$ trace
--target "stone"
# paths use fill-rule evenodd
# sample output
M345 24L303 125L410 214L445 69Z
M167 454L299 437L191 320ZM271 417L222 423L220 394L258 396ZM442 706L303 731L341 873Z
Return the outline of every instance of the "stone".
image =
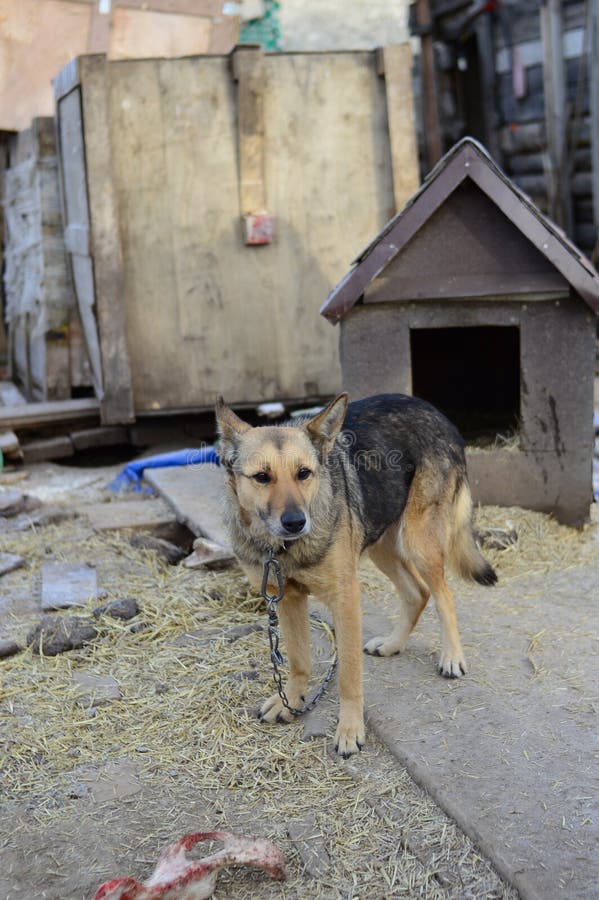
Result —
M134 500L132 501L115 501L104 503L90 504L81 508L81 512L89 519L95 531L106 531L122 529L139 530L157 530L173 524L175 516L161 500Z
M0 659L7 658L16 654L22 650L22 647L17 643L9 639L4 640L0 640Z
M25 558L19 555L10 553L0 553L0 576L8 573L24 565L25 563Z
M194 541L193 548L193 552L185 559L184 564L187 568L192 568L205 567L211 569L219 569L229 567L235 563L235 557L231 549L215 542L204 538L198 538Z
M308 814L304 817L290 820L287 827L287 834L298 852L308 874L315 878L321 878L330 870L330 858L324 844L320 830L317 824L315 815Z
M176 545L163 539L146 534L133 536L130 541L131 545L136 548L150 550L155 552L165 560L169 565L174 565L181 561L186 555L185 551Z
M63 521L77 517L78 513L70 508L58 506L44 506L31 512L23 511L12 518L8 519L0 516L0 532L22 532L52 524L58 524Z
M120 687L115 678L111 676L102 676L90 672L82 671L73 673L72 682L78 693L77 703L89 709L95 708L99 706L122 698Z
M126 621L137 615L140 611L137 602L134 598L127 597L115 600L93 610L93 615L96 619L103 615Z
M20 448L19 440L13 431L7 430L2 430L0 433L0 449L5 457L15 456L15 455L19 454Z
M15 516L25 508L25 496L22 492L15 489L0 492L0 516L9 517Z
M136 765L127 757L105 765L96 773L81 777L82 782L87 783L92 799L97 803L118 800L135 794L142 790L142 785L137 775Z
M84 605L90 600L99 598L96 569L86 565L78 565L47 563L42 566L42 591L41 606L43 610L65 608Z
M36 627L30 632L27 638L27 644L32 647L33 653L41 653L46 656L53 656L73 649L77 649L97 638L97 631L90 620L84 617L72 616L65 617L48 615L43 617Z

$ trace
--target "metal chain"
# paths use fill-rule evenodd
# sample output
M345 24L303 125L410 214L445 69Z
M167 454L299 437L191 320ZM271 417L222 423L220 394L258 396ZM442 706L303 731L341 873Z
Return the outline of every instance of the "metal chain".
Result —
M261 589L261 595L267 604L268 622L268 633L270 649L270 657L273 669L273 678L280 698L284 707L295 716L300 716L312 710L321 698L334 673L337 663L337 651L334 639L330 634L333 647L333 658L318 688L312 698L300 708L291 707L283 686L282 676L279 667L283 662L283 658L279 648L280 636L278 614L278 604L284 595L284 582L279 563L272 548L264 562ZM277 585L277 594L268 594L268 583L271 572ZM324 626L326 625L321 618L311 614L311 619Z

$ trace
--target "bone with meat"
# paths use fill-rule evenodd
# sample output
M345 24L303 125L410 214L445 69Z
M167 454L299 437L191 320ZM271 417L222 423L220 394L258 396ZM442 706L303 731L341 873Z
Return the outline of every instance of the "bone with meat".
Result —
M101 885L96 892L94 900L202 900L211 896L215 889L219 869L228 866L248 866L260 868L276 880L284 880L286 876L284 857L279 849L268 840L246 838L226 832L193 833L186 835L163 851L149 880L141 884L131 877L116 878ZM187 852L193 849L198 842L218 839L223 845L222 849L199 860L188 859Z

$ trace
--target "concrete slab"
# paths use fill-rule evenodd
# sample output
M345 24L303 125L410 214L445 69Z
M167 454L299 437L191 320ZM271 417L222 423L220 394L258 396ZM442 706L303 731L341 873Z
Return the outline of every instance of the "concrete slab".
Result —
M42 566L41 607L44 611L85 605L89 600L98 598L102 595L98 588L97 575L95 568L85 565L78 565L47 563Z
M0 553L0 576L8 573L18 568L22 567L25 563L25 558L17 554L9 553Z
M197 536L204 537L225 547L229 547L228 537L222 521L222 494L224 479L224 470L213 464L203 464L195 466L148 469L143 476L170 505L176 514L178 521L185 525Z
M403 655L386 659L366 658L365 693L369 724L416 779L477 844L502 875L516 887L523 898L589 898L597 895L596 863L599 829L593 779L593 752L596 748L596 715L593 703L597 685L596 608L599 566L518 579L501 589L457 588L458 615L471 674L451 682L435 674L439 640L438 625L433 609L427 609ZM364 638L386 632L388 616L396 608L393 596L380 576L384 599L364 599Z
M170 508L163 502L159 500L133 500L129 501L116 501L105 503L90 504L81 508L81 512L88 518L96 531L101 531L125 529L138 530L155 530L171 525L174 521L174 516Z

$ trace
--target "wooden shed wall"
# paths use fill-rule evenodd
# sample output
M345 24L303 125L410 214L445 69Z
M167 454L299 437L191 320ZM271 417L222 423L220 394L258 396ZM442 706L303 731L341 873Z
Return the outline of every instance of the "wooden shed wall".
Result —
M264 56L264 117L265 187L268 210L276 216L276 239L270 246L244 246L240 221L236 92L227 57L198 57L176 60L119 61L108 64L110 129L114 178L123 251L127 335L136 411L210 405L219 391L231 403L332 394L340 385L336 332L318 313L319 304L345 272L349 261L395 212L384 80L377 76L375 54L367 52L309 54L276 54Z
M561 35L555 35L555 53L563 65L563 108L553 100L560 115L559 138L567 140L556 164L553 160L546 121L553 119L545 97L544 57L551 55L549 36L542 34L542 18L549 5L545 0L490 5L472 17L473 5L464 0L429 0L437 49L435 79L437 88L442 151L446 150L467 133L482 141L503 168L543 211L557 220L582 250L591 256L596 249L599 220L593 208L593 177L598 185L598 172L593 173L592 124L599 114L592 111L591 68L595 54L591 53L593 22L599 19L596 0L562 0L557 4L561 18ZM423 172L431 168L425 154L424 115L419 122ZM552 200L552 183L559 182L558 192L564 196L559 216ZM416 86L417 95L425 94L420 83L422 75L419 65Z
M539 2L537 9L533 6L515 6L511 15L513 47L520 53L524 65L525 93L520 99L513 96L512 74L509 68L509 54L504 35L499 28L495 32L497 87L497 121L505 169L519 186L529 194L544 212L548 212L547 152L546 115L543 76L543 51ZM567 146L565 156L572 217L568 230L577 244L590 256L595 247L598 223L593 224L591 135L590 126L590 74L588 70L587 4L582 0L564 0L562 4L564 73L565 81Z

